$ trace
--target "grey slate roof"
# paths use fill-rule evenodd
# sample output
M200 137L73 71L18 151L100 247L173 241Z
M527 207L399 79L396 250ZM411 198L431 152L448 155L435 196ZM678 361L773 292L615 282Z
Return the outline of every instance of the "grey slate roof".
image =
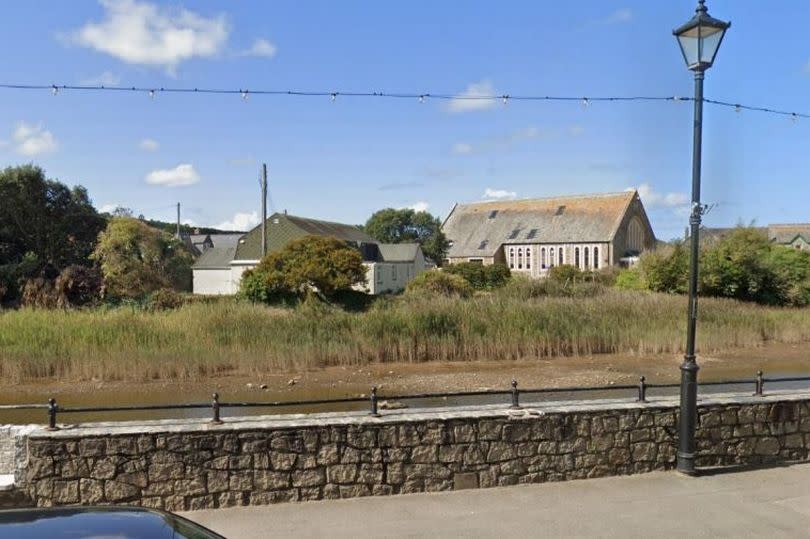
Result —
M378 244L380 256L383 262L413 262L417 257L418 252L420 248L419 244L415 243L405 243L401 244Z
M762 227L751 227L767 235L770 241L774 243L787 245L794 241L797 237L801 237L806 241L810 243L810 224L796 223L798 224L772 224ZM709 241L721 239L734 230L737 227L701 227L701 238Z
M222 247L236 247L238 243L239 239L245 235L244 233L238 233L234 234L210 234L209 236L215 248Z
M312 235L332 237L359 245L363 243L376 244L375 240L356 226L351 225L298 217L280 213L275 213L267 219L267 254L283 249L291 241ZM261 224L243 236L238 242L235 256L235 260L257 260L261 258Z
M456 206L443 224L443 231L452 244L448 252L449 257L493 256L502 244L537 243L608 242L612 240L630 204L637 195L636 190L616 193L462 204Z
M200 256L192 267L192 269L226 269L230 268L230 263L234 258L236 247L232 246L230 247L215 247L208 249Z

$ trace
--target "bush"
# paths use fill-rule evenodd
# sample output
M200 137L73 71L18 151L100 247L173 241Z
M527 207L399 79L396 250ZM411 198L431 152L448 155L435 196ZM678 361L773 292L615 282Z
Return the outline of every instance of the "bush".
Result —
M309 236L290 242L283 250L266 256L255 269L244 274L240 286L240 296L255 302L271 303L295 301L305 298L314 288L326 298L330 298L340 291L351 290L354 286L365 282L366 272L361 255L356 249L335 238L316 236Z
M655 251L649 252L641 256L639 266L647 288L653 291L669 293L685 294L688 289L688 254L682 243L678 242L670 248L660 248Z
M615 279L614 286L621 289L630 290L646 290L646 285L639 270L635 268L631 268L629 269L624 269L618 272Z
M21 306L46 309L51 309L57 306L57 298L52 281L43 277L36 277L26 281L22 289L21 300Z
M500 264L484 265L479 263L466 262L447 266L443 270L450 273L461 276L476 290L490 290L504 286L509 280L511 276L511 272L506 265Z
M101 299L103 280L100 272L97 268L75 265L71 265L64 269L56 279L54 283L54 291L57 297L57 308L67 308L94 305Z
M184 304L184 300L183 296L172 289L165 288L153 292L146 303L146 307L150 310L155 311L161 311L177 309Z
M437 295L447 297L454 297L467 298L472 296L474 290L468 281L459 275L448 272L445 270L430 270L422 273L417 276L408 283L406 290L406 294L411 295Z
M566 264L550 267L548 274L548 278L551 282L555 283L568 285L569 284L573 284L584 280L586 274L583 273L580 269L575 266Z

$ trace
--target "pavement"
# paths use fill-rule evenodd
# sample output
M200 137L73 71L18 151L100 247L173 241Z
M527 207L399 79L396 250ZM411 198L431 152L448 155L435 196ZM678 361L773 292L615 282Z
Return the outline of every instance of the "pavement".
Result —
M708 473L692 479L672 471L642 475L474 490L309 502L188 512L182 515L232 539L287 537L303 538L410 537L619 537L623 538L676 537L769 537L810 537L810 463L757 470Z

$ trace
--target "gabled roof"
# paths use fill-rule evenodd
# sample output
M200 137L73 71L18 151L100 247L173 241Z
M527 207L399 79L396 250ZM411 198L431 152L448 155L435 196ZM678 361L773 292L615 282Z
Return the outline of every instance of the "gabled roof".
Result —
M794 224L768 224L768 234L771 241L781 244L790 244L798 237L800 237L810 244L810 224L802 223Z
M229 247L215 247L207 249L197 260L192 267L192 269L226 269L230 268L230 263L234 258L236 250L235 246Z
M417 259L418 254L421 248L418 243L405 243L401 244L379 244L378 246L380 257L382 262L412 262Z
M208 235L215 248L220 247L236 247L240 238L244 237L244 233L224 233L222 234L212 234Z
M374 239L364 232L357 226L305 218L279 213L275 213L267 219L267 253L271 253L282 249L291 241L310 235L333 237L348 242L357 244L366 243L377 243ZM261 242L262 231L259 225L243 236L238 242L234 260L258 260L262 257Z
M637 192L632 190L616 193L585 195L463 204L457 204L443 225L443 232L452 243L448 257L493 256L502 244L534 243L605 242L612 241L629 206L637 196Z

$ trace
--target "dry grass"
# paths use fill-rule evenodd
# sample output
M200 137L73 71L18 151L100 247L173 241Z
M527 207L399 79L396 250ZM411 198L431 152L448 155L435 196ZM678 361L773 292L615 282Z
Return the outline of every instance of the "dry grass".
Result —
M0 313L0 374L4 380L17 382L48 378L64 380L129 380L199 378L226 373L251 374L274 371L292 371L321 366L393 362L504 360L603 353L681 353L685 334L685 297L610 290L599 295L579 298L543 297L528 299L505 293L480 296L468 300L401 298L382 301L364 313L349 313L333 308L305 306L290 310L233 302L188 305L175 311L149 312L129 308L83 311L18 310ZM767 341L794 343L810 341L810 309L769 308L727 300L703 299L700 304L699 347L705 354L735 347L756 347Z

